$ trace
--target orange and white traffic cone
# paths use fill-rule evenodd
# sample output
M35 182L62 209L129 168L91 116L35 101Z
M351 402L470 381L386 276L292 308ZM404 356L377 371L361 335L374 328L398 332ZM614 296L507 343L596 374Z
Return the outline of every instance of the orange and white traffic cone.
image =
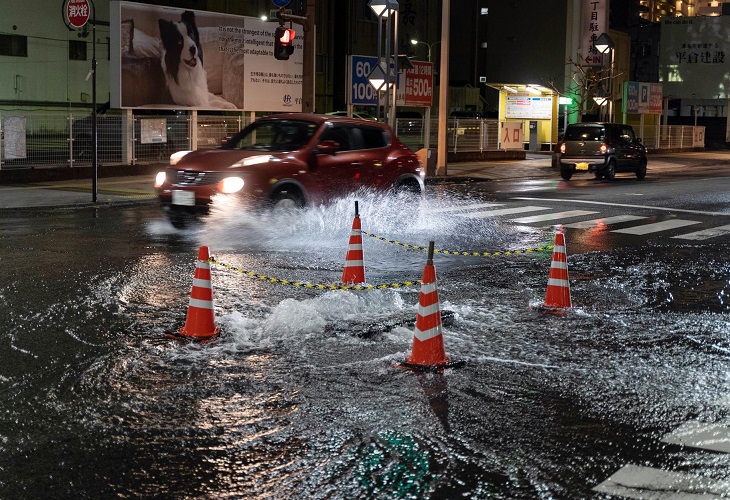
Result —
M209 340L218 335L220 330L214 323L214 307L209 257L209 250L207 246L201 246L198 254L185 325L180 329L179 334L170 334L171 337L183 337L193 340L204 341Z
M358 210L358 203L356 200L355 205L355 213L350 236L348 250L341 280L344 283L350 283L354 284L365 283L364 257L363 255L362 238L361 223Z
M442 371L447 368L451 368L463 365L465 361L452 361L445 353L442 330L441 312L436 281L435 268L433 262L434 242L429 242L428 259L424 269L413 341L412 352L404 361L400 363L404 367L428 371Z
M545 299L543 307L560 309L572 307L568 274L567 258L564 233L560 232L556 232L555 241L553 250L552 259Z

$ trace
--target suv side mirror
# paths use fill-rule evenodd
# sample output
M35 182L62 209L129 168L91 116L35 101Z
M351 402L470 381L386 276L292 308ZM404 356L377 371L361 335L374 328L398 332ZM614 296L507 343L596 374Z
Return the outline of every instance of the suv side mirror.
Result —
M317 145L317 152L323 154L333 154L337 152L340 148L340 144L333 140L324 140Z

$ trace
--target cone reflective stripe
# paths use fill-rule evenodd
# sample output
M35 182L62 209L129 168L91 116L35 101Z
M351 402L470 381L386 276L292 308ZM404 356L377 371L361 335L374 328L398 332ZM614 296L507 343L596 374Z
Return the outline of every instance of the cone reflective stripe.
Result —
M358 203L355 201L356 206L354 218L350 235L348 250L341 280L344 283L365 283L364 257L363 255L362 238L361 223L358 212Z
M214 322L214 307L209 258L209 250L207 246L200 246L187 313L185 326L179 330L182 336L198 339L206 339L217 335L219 331Z
M572 307L568 274L567 256L565 242L564 233L558 232L555 237L555 242L544 305L548 307L557 308L568 308Z

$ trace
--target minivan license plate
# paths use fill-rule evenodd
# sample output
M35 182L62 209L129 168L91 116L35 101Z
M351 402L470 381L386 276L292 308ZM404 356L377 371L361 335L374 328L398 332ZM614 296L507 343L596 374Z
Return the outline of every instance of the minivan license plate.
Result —
M589 166L587 162L586 164L585 162L583 163L577 163L576 166L576 170L588 170Z
M192 191L177 190L172 190L172 205L195 206L195 193Z

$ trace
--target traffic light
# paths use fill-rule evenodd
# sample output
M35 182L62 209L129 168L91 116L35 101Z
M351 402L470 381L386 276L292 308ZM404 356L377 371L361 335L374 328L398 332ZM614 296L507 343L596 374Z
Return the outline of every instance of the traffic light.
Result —
M288 60L290 55L292 54L294 50L293 41L295 37L295 32L293 29L280 26L276 28L275 38L274 55L277 60Z

